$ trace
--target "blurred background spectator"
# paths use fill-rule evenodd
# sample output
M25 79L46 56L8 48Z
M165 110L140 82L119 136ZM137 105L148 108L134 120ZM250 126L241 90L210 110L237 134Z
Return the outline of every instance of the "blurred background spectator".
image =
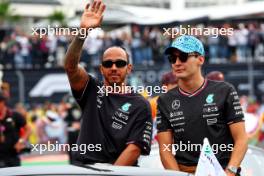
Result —
M131 27L132 33L123 32L123 35L110 36L109 32L105 32L101 35L97 36L90 36L84 46L84 52L82 56L83 63L90 65L95 68L99 66L99 59L102 55L103 49L112 45L116 45L124 47L131 51L133 64L138 65L151 66L168 64L164 61L163 50L169 42L171 36L167 37L163 35L164 31L162 27L156 26L146 27L134 25ZM59 36L44 36L40 38L36 36L28 35L22 32L18 32L14 30L4 37L0 44L0 62L4 68L8 68L27 69L43 67L44 68L60 68L62 64L63 55L72 37L63 35ZM246 22L235 25L223 23L218 26L205 25L202 27L207 28L218 27L219 29L228 26L234 28L234 35L221 35L218 37L207 35L200 36L201 40L209 47L208 63L246 63L249 58L253 58L253 62L264 62L264 28L262 23L250 22ZM201 27L199 25L191 27Z

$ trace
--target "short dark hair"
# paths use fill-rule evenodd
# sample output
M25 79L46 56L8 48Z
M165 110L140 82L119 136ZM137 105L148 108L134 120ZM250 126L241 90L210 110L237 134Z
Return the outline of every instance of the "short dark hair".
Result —
M112 46L106 49L112 48L116 48L114 47L122 49L124 51L125 51L127 59L127 64L131 63L130 62L129 59L130 61L130 56L127 51L125 47L121 46ZM101 63L103 61L103 57L104 53L103 54L101 57Z

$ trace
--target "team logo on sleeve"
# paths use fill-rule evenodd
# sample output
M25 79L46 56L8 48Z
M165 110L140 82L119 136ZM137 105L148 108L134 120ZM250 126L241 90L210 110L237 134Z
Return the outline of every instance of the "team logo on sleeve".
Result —
M177 110L180 106L180 101L178 100L174 100L172 103L171 107L173 108L171 109Z
M206 99L206 101L208 104L213 103L214 99L213 100L214 94L209 94Z
M130 103L124 103L126 104L122 105L121 109L126 112L128 111L131 105Z

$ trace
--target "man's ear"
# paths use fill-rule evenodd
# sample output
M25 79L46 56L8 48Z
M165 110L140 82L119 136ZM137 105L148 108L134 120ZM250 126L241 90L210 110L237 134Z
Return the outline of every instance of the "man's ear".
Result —
M201 66L204 64L205 60L204 56L198 56L198 59Z
M130 74L132 72L133 68L132 64L128 64L127 67L127 74Z
M102 75L104 75L103 72L103 67L100 63L100 71Z

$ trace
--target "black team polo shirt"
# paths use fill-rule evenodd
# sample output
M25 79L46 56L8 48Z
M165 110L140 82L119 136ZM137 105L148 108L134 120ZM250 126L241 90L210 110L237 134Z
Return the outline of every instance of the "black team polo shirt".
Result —
M233 147L233 139L228 125L245 120L243 114L240 104L238 94L231 84L223 82L212 81L205 79L204 83L197 91L192 94L190 94L177 87L160 96L158 100L158 107L157 124L158 132L163 132L168 130L172 130L174 139L174 144L176 152L175 158L178 163L189 166L193 166L197 165L204 138L207 137L218 160L223 167L226 167L229 161Z
M124 150L128 144L134 144L141 148L141 154L145 155L149 155L150 151L152 131L152 120L149 102L143 98L145 97L135 93L125 94L104 94L99 87L104 86L98 80L89 75L90 79L82 94L79 93L72 90L74 96L82 110L81 124L81 128L77 142L78 146L88 146L86 152L78 151L74 151L74 157L77 162L86 163L114 163Z

